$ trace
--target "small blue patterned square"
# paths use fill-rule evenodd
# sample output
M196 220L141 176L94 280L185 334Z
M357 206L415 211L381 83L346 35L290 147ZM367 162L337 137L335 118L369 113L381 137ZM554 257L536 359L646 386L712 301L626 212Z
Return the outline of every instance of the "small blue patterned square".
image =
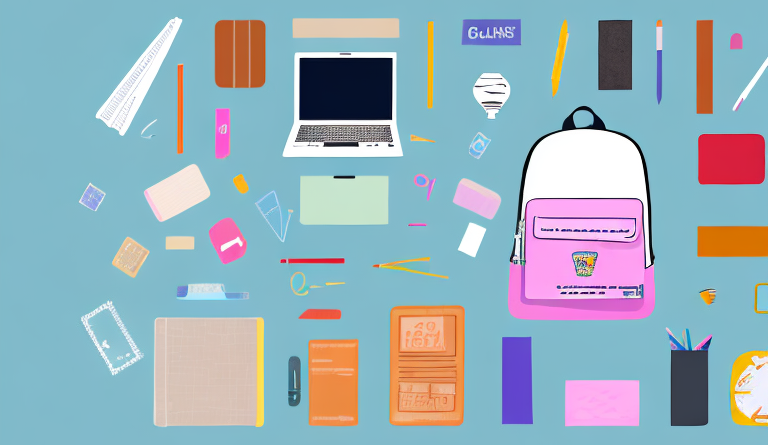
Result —
M79 202L86 207L94 211L96 211L100 205L105 196L105 193L91 184L89 183Z

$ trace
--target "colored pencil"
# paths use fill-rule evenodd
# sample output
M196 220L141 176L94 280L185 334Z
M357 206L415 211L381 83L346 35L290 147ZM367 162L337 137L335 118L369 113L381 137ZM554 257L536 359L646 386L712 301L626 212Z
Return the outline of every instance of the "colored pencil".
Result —
M447 276L429 273L413 270L407 268L394 266L386 266L380 265L379 268L386 269L397 270L409 272L417 274L421 274L423 275L437 277L446 279L450 278ZM376 267L378 266L373 266Z
M762 75L768 66L768 57L766 59L743 92L742 92L733 108L733 111L737 111L741 104L747 97L756 83Z
M177 153L182 155L183 151L183 68L183 64L178 64L177 69L178 83L177 88Z
M676 346L672 349L681 350L685 350L685 346L677 339L669 328L666 328L670 342L673 346Z
M693 349L695 350L708 350L708 348L712 338L712 335L710 335L707 337L700 343Z
M421 258L398 261L373 265L373 267L380 268L378 267L393 266L391 265L406 263L411 262L426 261L430 261L430 257L423 257Z
M555 61L551 78L552 88L552 96L554 97L559 89L559 85L563 63L564 58L567 45L568 35L568 31L567 20L564 21L561 27Z
M656 38L657 60L657 87L656 89L657 103L660 103L662 95L662 20L658 20L656 26Z
M428 225L425 223L409 223L408 226L411 227L425 227Z
M427 103L428 109L432 109L433 105L434 74L434 21L428 21L428 46L427 50L428 54L427 61Z
M286 264L345 264L345 258L289 258L287 259L281 259L279 263Z

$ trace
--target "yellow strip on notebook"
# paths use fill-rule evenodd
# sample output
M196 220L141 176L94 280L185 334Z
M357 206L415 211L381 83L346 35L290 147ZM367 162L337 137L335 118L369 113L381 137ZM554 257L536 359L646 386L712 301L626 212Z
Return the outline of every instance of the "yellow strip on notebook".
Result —
M257 406L256 427L261 427L264 423L264 322L263 318L256 318L257 326L257 370L256 368L257 376L257 395L256 404Z
M293 38L399 38L399 19L395 18L387 18L325 19L293 18Z

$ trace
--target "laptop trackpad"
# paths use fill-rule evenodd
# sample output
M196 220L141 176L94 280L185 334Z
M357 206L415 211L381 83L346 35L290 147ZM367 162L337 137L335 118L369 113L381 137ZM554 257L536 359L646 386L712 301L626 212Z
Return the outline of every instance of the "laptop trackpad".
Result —
M324 142L323 146L326 147L357 147L359 146L358 142Z

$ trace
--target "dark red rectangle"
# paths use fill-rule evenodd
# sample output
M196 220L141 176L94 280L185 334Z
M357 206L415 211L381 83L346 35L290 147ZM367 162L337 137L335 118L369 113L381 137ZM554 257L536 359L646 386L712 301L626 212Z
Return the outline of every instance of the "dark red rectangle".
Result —
M765 178L765 140L760 134L703 134L698 138L699 160L699 184L761 184Z
M286 264L345 264L345 258L290 258L288 259L281 259L279 263Z

